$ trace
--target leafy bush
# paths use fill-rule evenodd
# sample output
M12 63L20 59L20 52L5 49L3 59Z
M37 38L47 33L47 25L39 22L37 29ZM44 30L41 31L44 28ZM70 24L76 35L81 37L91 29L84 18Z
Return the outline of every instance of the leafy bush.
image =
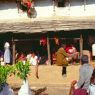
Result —
M25 65L22 61L18 61L16 64L16 68L17 72L16 71L17 76L21 78L21 79L26 81L27 77L27 76L29 73L30 69L30 65L28 61L25 62Z
M18 61L15 65L6 65L4 66L0 65L0 93L3 89L3 88L7 83L7 79L8 75L11 75L12 73L17 74L17 76L26 81L27 77L28 73L29 75L30 67L29 69L30 65L28 61L25 62L25 65L22 61Z
M14 70L14 66L10 66L8 65L4 66L0 65L0 91L2 91L4 86L5 86L6 83L7 85L7 79L8 75L9 75L14 72L15 68Z

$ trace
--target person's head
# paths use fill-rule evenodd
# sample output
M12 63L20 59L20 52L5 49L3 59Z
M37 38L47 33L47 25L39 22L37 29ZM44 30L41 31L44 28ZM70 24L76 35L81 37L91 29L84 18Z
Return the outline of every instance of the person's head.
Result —
M81 60L82 65L83 64L87 64L88 62L88 56L86 55L82 55Z
M91 77L90 82L93 84L95 84L95 69L94 69Z
M5 42L4 47L5 48L9 48L10 46L9 42Z
M31 53L32 58L33 57L35 57L35 52L33 50Z
M61 47L64 48L67 46L65 44L61 44Z

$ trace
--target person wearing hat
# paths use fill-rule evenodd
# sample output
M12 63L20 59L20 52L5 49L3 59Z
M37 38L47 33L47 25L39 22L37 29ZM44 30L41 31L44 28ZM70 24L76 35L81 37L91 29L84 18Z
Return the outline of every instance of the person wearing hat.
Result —
M78 81L74 80L71 82L71 88L70 88L70 92L69 95L79 95L79 94L77 94L73 92L77 92L80 93L80 92L78 92L81 88L84 89L84 92L83 93L87 92L90 84L90 79L93 71L93 67L88 63L89 61L88 61L88 56L87 55L83 55L80 59L81 60L81 66L79 70L79 80ZM82 94L82 95L85 95L85 94ZM73 94L72 93L73 93ZM81 94L80 95L81 95Z

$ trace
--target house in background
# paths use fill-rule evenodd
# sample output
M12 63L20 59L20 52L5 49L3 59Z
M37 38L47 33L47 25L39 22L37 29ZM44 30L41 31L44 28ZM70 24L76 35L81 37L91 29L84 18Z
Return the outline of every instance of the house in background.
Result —
M30 48L33 46L38 47L40 44L40 40L42 37L46 37L47 41L47 53L49 61L51 61L51 51L53 47L52 42L56 36L58 37L61 43L63 43L68 44L67 43L72 41L76 46L82 56L83 50L89 50L90 52L92 51L91 47L93 43L95 43L95 19L95 1L93 0L82 0L84 1L76 0L34 0L34 9L36 10L33 10L34 14L32 15L35 15L31 18L28 17L26 12L20 11L19 13L18 10L17 3L13 0L0 0L0 43L1 49L3 48L3 44L5 41L9 41L11 43L13 54L13 62L14 64L15 54L15 49L20 50L26 49L28 52L28 48ZM34 42L34 40L36 44L37 43L35 46ZM23 48L20 49L21 45ZM30 43L32 42L33 44Z

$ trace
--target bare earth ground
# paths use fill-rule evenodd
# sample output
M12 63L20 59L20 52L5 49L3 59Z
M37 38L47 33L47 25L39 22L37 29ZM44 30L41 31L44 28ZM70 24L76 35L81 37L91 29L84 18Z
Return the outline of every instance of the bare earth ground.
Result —
M33 95L35 94L35 95L59 95L57 94L62 95L68 95L71 81L73 80L77 80L79 75L79 69L80 65L69 65L67 68L67 77L62 77L61 74L61 70L62 68L60 66L52 65L53 66L49 65L40 65L39 68L39 78L38 80L35 76L35 67L33 66L31 66L31 72L29 78L28 76L29 82L30 88L31 88L34 94ZM8 78L8 82L11 87L14 88L15 93L16 93L15 95L17 95L17 93L17 92L19 89L22 83L22 80L16 77L12 76ZM95 68L95 62L94 62L92 64ZM42 93L40 94L36 94L34 92L38 93Z

